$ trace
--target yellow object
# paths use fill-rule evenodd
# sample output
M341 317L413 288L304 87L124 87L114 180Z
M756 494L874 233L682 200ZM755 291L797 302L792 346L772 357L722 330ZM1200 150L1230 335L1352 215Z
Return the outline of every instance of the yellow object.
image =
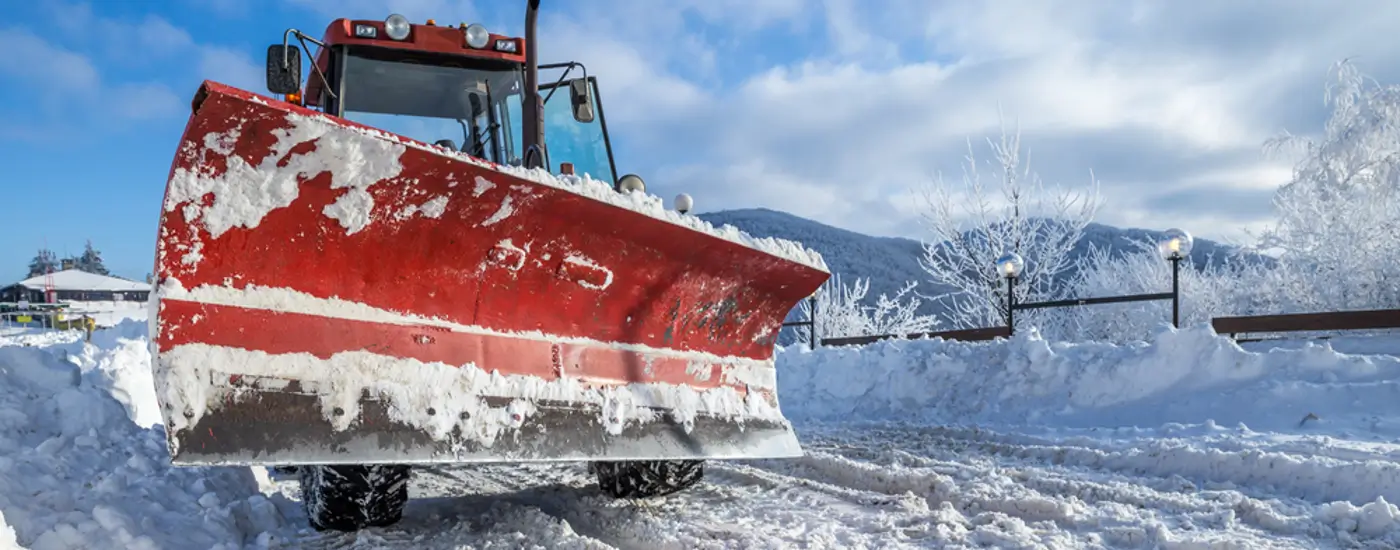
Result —
M16 316L16 322L21 323L29 323L33 321L32 316L26 315Z

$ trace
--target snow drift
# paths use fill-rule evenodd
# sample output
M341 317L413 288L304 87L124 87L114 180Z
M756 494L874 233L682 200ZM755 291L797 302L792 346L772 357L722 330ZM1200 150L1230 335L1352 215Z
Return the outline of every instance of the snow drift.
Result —
M39 550L110 548L237 548L274 543L269 535L244 535L277 531L287 523L290 501L269 499L260 492L260 483L249 468L172 468L154 404L144 323L129 321L113 329L97 332L89 345L73 333L46 333L50 345L0 345L0 547Z
M1049 342L1031 330L1000 341L888 340L861 347L818 348L792 347L779 351L779 393L784 412L791 420L903 420L935 424L1046 425L1073 428L1156 426L1173 423L1243 424L1255 430L1315 432L1322 429L1392 438L1399 436L1400 359L1390 355L1347 355L1334 350L1324 342L1248 351L1204 325L1180 330L1164 328L1151 341L1130 344Z
M1303 533L1357 544L1400 542L1400 467L1393 458L1400 455L1400 358L1390 354L1362 355L1340 353L1326 343L1286 342L1249 351L1205 325L1181 330L1164 327L1150 341L1130 344L1049 342L1032 330L1000 341L891 340L860 347L809 349L802 345L780 350L777 362L780 404L805 441L828 428L850 431L878 440L888 431L907 439L923 439L929 450L905 450L900 463L936 449L977 449L1009 469L1021 464L1054 464L1054 468L1144 476L1187 483L1206 491L1239 487L1285 497L1291 519L1252 510L1236 509L1286 533Z

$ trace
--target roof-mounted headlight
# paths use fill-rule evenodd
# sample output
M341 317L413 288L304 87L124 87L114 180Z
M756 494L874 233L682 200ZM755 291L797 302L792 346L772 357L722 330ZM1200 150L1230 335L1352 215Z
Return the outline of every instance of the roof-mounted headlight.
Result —
M369 24L354 24L354 35L357 38L372 39L378 38L378 32L377 28Z
M642 178L634 174L627 174L617 181L615 189L619 192L626 194L632 192L640 192L645 193L646 186Z
M407 18L399 14L391 14L385 21L385 30L388 37L394 40L404 40L409 36L410 32L411 26Z
M487 46L490 38L489 32L485 29L483 25L474 23L468 26L465 30L466 45L474 49L481 49Z

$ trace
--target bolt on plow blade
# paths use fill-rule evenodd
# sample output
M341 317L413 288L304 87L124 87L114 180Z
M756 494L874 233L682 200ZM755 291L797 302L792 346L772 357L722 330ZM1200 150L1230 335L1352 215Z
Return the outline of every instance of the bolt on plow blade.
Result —
M200 89L172 167L159 224L152 338L156 383L172 457L177 464L300 464L796 457L802 451L778 404L773 349L784 316L829 278L820 256L792 242L751 238L663 208L655 197L617 194L607 182L502 166L208 81Z

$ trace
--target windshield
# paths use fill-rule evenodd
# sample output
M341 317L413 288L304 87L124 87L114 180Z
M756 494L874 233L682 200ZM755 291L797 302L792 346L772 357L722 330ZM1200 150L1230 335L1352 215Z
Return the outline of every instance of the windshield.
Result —
M521 100L522 76L518 67L487 70L464 67L468 60L438 61L428 65L411 59L379 59L373 51L351 51L347 56L342 76L341 117L431 144L450 139L456 149L480 158L503 164L519 164L516 132L520 121L511 119L513 113L518 113Z
M588 123L578 122L573 116L568 82L542 85L540 91L544 104L544 128L546 148L551 165L557 170L561 163L572 163L576 174L587 174L594 179L612 183L617 179L613 169L610 146L600 114ZM593 113L600 113L596 82L591 80L587 83L593 91ZM522 104L517 103L509 105L509 116L520 118ZM520 137L516 136L512 145L518 151L521 147Z

